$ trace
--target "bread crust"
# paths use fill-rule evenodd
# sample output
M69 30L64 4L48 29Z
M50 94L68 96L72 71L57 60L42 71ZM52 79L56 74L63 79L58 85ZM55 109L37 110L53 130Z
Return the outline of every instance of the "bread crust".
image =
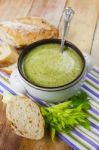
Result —
M17 62L18 57L18 53L16 52L15 48L9 45L2 43L4 44L0 44L0 68L4 67L8 67L8 66L13 64ZM1 57L3 53L4 57L3 58ZM8 51L8 55L7 53Z
M8 21L2 22L0 24L0 36L3 41L14 46L14 47L19 48L26 46L34 42L42 39L57 38L58 38L58 32L57 28L56 28L52 25L50 24L46 21L40 18L34 17L23 17L25 18L20 18L12 22Z
M11 75L12 72L16 69L17 69L17 64L15 63L7 67L4 67L0 68L0 70L4 72L9 75Z

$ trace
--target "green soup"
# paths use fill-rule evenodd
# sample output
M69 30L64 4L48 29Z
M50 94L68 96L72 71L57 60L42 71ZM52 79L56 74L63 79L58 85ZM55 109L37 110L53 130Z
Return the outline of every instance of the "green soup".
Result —
M44 87L56 87L64 85L69 83L75 79L81 72L83 67L83 63L81 58L73 49L65 47L64 53L62 55L60 52L60 44L43 44L45 45L41 45L35 48L31 51L25 56L23 64L23 68L25 75L29 81L30 80L33 84Z

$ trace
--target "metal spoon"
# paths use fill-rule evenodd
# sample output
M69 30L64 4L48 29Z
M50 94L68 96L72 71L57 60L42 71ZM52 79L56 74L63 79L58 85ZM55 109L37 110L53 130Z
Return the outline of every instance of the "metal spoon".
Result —
M61 47L60 52L63 53L64 49L65 36L68 30L69 26L69 24L74 14L74 12L72 8L69 7L65 9L63 13L64 24L63 29L61 41Z

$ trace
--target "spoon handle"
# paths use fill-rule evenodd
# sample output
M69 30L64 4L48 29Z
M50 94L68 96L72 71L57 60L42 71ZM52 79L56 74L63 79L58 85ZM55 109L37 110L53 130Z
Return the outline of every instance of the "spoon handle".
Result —
M73 12L72 8L69 7L65 9L63 13L63 17L64 21L63 29L61 41L61 49L60 50L62 54L64 50L64 48L65 36L68 30L69 26L69 24L74 14L74 10Z

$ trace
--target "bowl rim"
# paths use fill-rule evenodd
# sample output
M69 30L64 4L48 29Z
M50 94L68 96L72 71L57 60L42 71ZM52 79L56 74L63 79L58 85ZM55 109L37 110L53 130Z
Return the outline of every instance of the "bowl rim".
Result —
M73 86L81 80L83 75L84 75L85 71L85 65L86 63L85 58L83 54L79 49L78 47L77 47L72 43L66 40L65 41L65 45L71 48L77 52L81 58L83 62L83 67L81 73L72 81L68 83L61 86L55 87L47 87L39 86L35 84L34 84L29 80L26 78L22 70L23 70L22 67L23 69L22 65L23 67L22 63L24 59L24 58L28 52L29 53L34 48L43 44L55 43L59 44L61 43L61 39L44 39L42 40L41 40L34 42L23 49L20 55L19 56L17 64L18 68L18 71L20 75L24 81L25 82L30 86L36 89L44 91L60 91L60 90L69 88Z

